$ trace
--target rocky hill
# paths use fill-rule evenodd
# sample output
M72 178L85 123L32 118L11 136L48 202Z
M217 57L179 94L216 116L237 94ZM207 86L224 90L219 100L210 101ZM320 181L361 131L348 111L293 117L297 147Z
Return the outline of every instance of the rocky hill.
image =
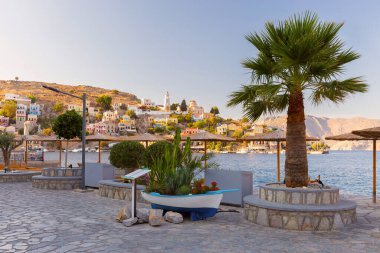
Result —
M356 117L358 118L332 118L311 116L307 115L305 122L306 122L307 134L310 136L318 137L322 139L328 136L341 134L350 132L354 130L375 127L380 126L380 119L371 119ZM327 141L327 144L334 150L368 150L372 149L372 143L365 141L356 142L348 141ZM269 117L265 119L262 123L270 126L280 128L286 130L286 116L279 116L277 117Z
M31 81L17 81L11 80L7 81L3 80L0 80L0 99L6 93L12 93L27 96L33 94L37 99L40 104L50 105L60 101L66 104L76 104L80 105L81 103L79 100L66 95L60 95L51 91L44 89L41 85L47 85L72 94L79 95L79 96L83 93L87 93L87 97L89 101L95 101L96 97L106 94L112 96L114 102L122 102L128 104L134 104L138 103L138 98L133 94L116 90L110 90L96 87L81 85L76 86L52 83L39 82Z

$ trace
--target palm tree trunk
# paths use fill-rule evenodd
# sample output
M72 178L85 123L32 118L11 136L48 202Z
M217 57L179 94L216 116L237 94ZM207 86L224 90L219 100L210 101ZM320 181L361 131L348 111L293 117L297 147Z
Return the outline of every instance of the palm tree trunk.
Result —
M307 186L308 182L308 169L306 145L306 132L304 108L304 104L302 91L297 91L290 94L289 101L287 124L286 140L287 142L286 152L285 171L285 181L287 187L298 187Z
M8 169L10 164L10 156L11 152L7 150L2 149L4 150L2 150L3 155L4 165L4 169Z

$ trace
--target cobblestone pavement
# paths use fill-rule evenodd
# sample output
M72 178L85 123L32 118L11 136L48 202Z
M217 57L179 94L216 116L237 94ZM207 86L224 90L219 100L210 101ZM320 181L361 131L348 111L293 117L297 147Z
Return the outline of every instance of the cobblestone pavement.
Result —
M380 252L380 205L370 205L370 199L353 197L359 203L358 214L358 223L341 230L332 232L294 232L264 227L250 223L242 218L242 214L234 213L220 213L215 217L205 221L192 222L188 220L181 224L172 224L166 223L160 227L150 227L147 223L127 228L114 220L119 208L125 205L125 201L115 200L97 196L97 192L81 193L70 191L59 191L36 189L32 188L30 183L1 183L0 188L0 252L142 252L317 252Z

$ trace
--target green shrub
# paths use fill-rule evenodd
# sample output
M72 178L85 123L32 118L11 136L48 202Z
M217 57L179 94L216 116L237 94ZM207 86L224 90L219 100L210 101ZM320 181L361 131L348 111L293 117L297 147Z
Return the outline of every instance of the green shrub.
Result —
M117 168L126 169L127 173L129 173L138 168L144 164L145 150L144 146L138 142L129 141L125 141L117 144L112 147L110 153L109 159L111 164Z
M147 148L145 154L145 165L149 168L152 166L153 162L153 160L159 158L157 157L162 157L165 153L166 148L169 147L171 150L173 146L171 143L170 143L166 141L160 141L154 143Z

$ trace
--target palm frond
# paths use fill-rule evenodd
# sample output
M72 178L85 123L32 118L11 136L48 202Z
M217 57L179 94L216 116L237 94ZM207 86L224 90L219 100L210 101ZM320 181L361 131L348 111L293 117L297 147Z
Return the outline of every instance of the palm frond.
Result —
M362 93L367 92L368 86L360 77L356 77L340 81L334 80L330 82L321 82L314 85L315 88L310 97L314 105L318 105L325 100L329 100L335 103L343 102L346 97L351 94L358 93Z

